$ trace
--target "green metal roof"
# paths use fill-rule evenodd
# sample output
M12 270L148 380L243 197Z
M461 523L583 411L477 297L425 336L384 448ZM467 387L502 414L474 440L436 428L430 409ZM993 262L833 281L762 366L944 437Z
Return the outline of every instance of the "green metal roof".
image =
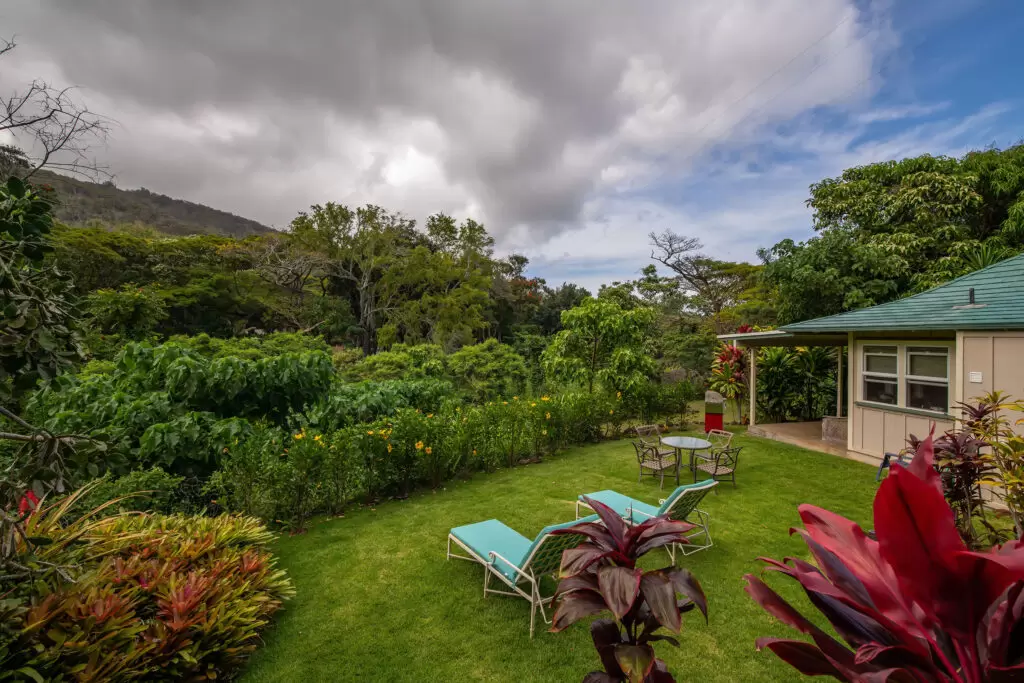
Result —
M918 294L872 307L787 325L780 329L795 333L855 332L864 331L914 331L945 330L1024 329L1024 253ZM974 305L970 304L969 290L974 289Z

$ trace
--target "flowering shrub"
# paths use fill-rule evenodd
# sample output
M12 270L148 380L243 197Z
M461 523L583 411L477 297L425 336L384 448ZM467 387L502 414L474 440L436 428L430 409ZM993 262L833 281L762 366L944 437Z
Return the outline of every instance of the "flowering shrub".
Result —
M743 349L729 344L723 344L719 349L712 363L711 374L709 381L709 388L719 393L725 398L736 402L737 416L741 414L740 402L747 392L746 357Z
M52 505L36 512L36 521L28 526L35 538L47 537L53 562L75 566L72 584L64 579L1 585L6 597L0 605L0 669L19 680L152 681L204 680L229 677L259 643L259 632L292 593L290 582L265 549L272 536L252 518L130 515L109 518L85 524L64 524Z
M510 467L568 446L599 439L602 428L621 403L617 397L602 399L582 392L532 398L516 396L478 406L464 406L451 400L434 412L402 407L390 417L331 431L321 431L308 427L291 430L263 425L221 454L222 465L206 486L210 500L227 509L242 512L300 531L312 512L339 513L347 503L360 499L370 503L384 496L406 497L416 486L427 485L436 488L460 473Z

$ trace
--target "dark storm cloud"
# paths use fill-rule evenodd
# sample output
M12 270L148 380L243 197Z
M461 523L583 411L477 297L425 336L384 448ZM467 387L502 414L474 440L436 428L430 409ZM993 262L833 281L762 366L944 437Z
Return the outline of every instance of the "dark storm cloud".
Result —
M110 160L121 181L209 202L270 222L281 223L311 201L390 201L411 212L477 210L497 232L522 224L543 237L572 225L599 183L602 171L636 146L622 130L647 102L662 108L635 126L633 138L662 127L678 135L710 107L759 82L799 47L853 11L844 0L822 3L814 10L802 2L755 3L597 2L590 0L438 0L426 3L407 0L215 0L12 0L0 12L2 24L21 36L25 60L50 61L62 77L113 107L127 134L111 143ZM855 30L833 36L840 47L856 42ZM866 66L859 49L854 77ZM414 174L403 186L391 177ZM671 106L676 116L655 116Z

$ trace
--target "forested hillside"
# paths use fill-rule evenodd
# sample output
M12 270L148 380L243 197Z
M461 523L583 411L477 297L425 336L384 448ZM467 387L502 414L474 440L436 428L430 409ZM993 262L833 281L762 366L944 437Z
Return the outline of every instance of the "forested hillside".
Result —
M209 207L151 192L147 189L125 190L118 188L111 182L98 183L42 170L34 173L33 182L54 187L57 201L55 215L57 219L66 223L82 225L95 220L110 225L140 223L170 235L213 234L240 237L271 232L271 228L249 219Z

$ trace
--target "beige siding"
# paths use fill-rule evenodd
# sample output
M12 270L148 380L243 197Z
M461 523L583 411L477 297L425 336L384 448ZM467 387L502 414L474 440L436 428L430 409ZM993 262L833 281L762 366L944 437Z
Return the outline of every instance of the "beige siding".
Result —
M959 400L968 402L990 391L1001 391L1015 399L1024 399L1024 333L1019 332L991 333L963 332L963 377L960 383ZM971 380L971 373L981 373L980 382ZM1024 433L1024 424L1014 427L1020 433Z
M860 453L880 458L887 452L898 453L906 447L908 436L913 435L923 438L934 423L937 434L953 428L954 420L940 415L923 415L883 406L867 405L857 405L862 400L863 383L861 375L862 356L860 350L864 343L907 345L905 344L948 344L950 348L950 387L949 391L950 409L957 401L959 392L958 369L955 342L934 340L854 338L851 334L851 352L849 356L849 390L851 394L849 448ZM899 365L899 391L901 404L904 399L904 377L905 371L902 350Z

